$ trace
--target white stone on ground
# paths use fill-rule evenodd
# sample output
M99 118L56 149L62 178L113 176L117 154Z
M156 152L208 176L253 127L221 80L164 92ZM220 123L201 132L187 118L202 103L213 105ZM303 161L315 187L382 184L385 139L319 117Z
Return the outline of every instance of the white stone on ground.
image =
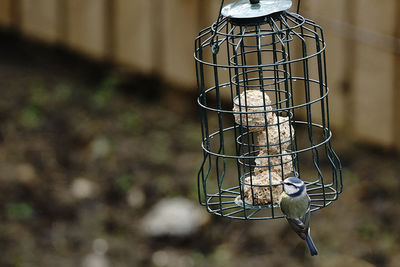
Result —
M35 169L32 164L26 163L21 163L23 164L18 164L16 168L17 180L24 184L31 184L35 182L37 178L37 174Z
M95 253L98 254L104 255L108 250L108 242L104 239L100 238L93 240L92 248Z
M95 253L91 253L87 255L86 255L83 260L81 266L84 267L110 267L109 261L108 260L104 255L100 255Z
M97 193L98 185L93 182L85 178L80 177L75 179L74 179L71 185L70 189L71 193L75 198L80 199L85 199L93 197Z
M208 214L199 205L195 204L189 200L181 197L175 197L177 198L163 199L157 203L142 220L142 230L149 235L154 237L161 236L187 236L197 231L201 225L203 225L208 219Z
M86 255L83 260L81 266L84 267L110 267L109 261L105 255L108 249L108 242L103 239L99 238L94 240L92 244L92 248L93 252Z
M129 205L130 206L134 208L139 208L143 206L145 202L145 195L142 190L139 189L135 187L132 187L127 194L126 199L126 200Z

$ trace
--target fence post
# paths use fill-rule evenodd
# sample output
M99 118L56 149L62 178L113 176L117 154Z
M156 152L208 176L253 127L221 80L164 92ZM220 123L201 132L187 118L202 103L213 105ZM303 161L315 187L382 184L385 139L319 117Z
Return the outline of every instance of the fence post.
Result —
M0 0L0 27L5 28L10 27L12 23L12 0Z
M36 38L49 43L53 43L57 41L59 37L58 28L59 30L58 23L59 23L57 15L57 7L59 0L20 0L20 27L23 33L28 36L32 38Z
M151 73L154 68L153 49L152 45L153 41L152 35L154 30L155 23L154 21L158 19L154 16L154 11L152 7L153 0L115 0L114 16L115 36L115 45L114 60L118 63L132 68L136 71L142 73Z
M164 49L163 53L162 64L160 71L163 77L165 77L166 81L178 85L189 88L194 88L196 81L193 54L194 40L199 30L198 19L199 10L198 9L198 0L171 0L167 1L164 1L163 7L162 26L162 45L158 48Z
M400 56L400 16L399 12L400 8L400 1L396 1L395 10L397 10L397 14L394 19L396 20L394 22L396 26L395 33L395 37L397 41L395 47L397 48L393 63L394 65L394 76L393 85L394 95L392 105L393 110L394 114L394 119L392 122L394 125L394 138L397 151L400 152L400 110L399 106L400 100Z
M394 101L393 103L394 91L393 82L395 78L393 62L395 55L386 45L394 40L397 13L396 6L397 0L387 0L383 5L381 0L358 0L358 7L355 11L356 27L361 30L355 33L355 38L357 38L357 50L353 57L357 59L355 67L354 86L354 114L350 114L355 117L355 133L357 137L365 141L389 147L395 143L394 132Z
M103 59L107 56L106 46L106 27L107 23L106 9L107 5L106 0L68 0L66 5L67 19L67 35L66 39L67 44L71 49L76 50L96 59Z
M308 1L303 1L300 10L300 14L314 21L324 29L325 42L327 43L326 54L327 60L328 86L331 90L329 92L330 116L331 126L334 127L344 129L346 120L345 118L346 114L345 84L346 74L344 71L346 62L345 59L346 44L347 40L338 32L342 31L341 26L335 23L339 22L346 23L345 10L345 4L346 0L338 0L334 1L326 0L306 0Z

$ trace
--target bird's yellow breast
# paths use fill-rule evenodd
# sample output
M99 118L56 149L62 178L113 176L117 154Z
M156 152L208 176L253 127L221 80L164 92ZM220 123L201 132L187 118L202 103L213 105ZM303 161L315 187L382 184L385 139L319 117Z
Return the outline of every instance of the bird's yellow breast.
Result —
M308 207L308 196L306 195L302 196L304 197L299 197L293 198L289 196L284 192L283 191L280 197L280 204L282 212L287 216L291 218L299 218L304 215L307 211Z

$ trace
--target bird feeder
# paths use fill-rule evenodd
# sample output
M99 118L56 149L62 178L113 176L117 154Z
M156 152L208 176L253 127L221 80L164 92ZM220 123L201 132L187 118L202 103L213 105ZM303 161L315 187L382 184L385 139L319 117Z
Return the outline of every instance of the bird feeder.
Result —
M240 0L226 5L222 0L217 21L207 28L201 31L195 41L195 56L198 90L197 102L200 107L202 136L201 146L204 156L198 175L199 201L210 213L236 219L272 219L284 217L279 208L279 197L282 191L282 181L289 176L297 177L305 182L311 201L311 212L316 211L329 205L337 199L342 190L341 164L331 145L332 133L330 129L326 59L326 45L321 27L311 20L303 17L297 13L289 12L293 2L289 0Z

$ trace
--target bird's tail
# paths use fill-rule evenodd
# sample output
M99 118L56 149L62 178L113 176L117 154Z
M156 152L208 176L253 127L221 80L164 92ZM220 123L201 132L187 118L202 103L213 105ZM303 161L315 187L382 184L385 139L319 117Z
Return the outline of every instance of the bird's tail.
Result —
M308 233L306 237L306 242L311 255L311 256L318 255L318 252L312 239L309 233Z

